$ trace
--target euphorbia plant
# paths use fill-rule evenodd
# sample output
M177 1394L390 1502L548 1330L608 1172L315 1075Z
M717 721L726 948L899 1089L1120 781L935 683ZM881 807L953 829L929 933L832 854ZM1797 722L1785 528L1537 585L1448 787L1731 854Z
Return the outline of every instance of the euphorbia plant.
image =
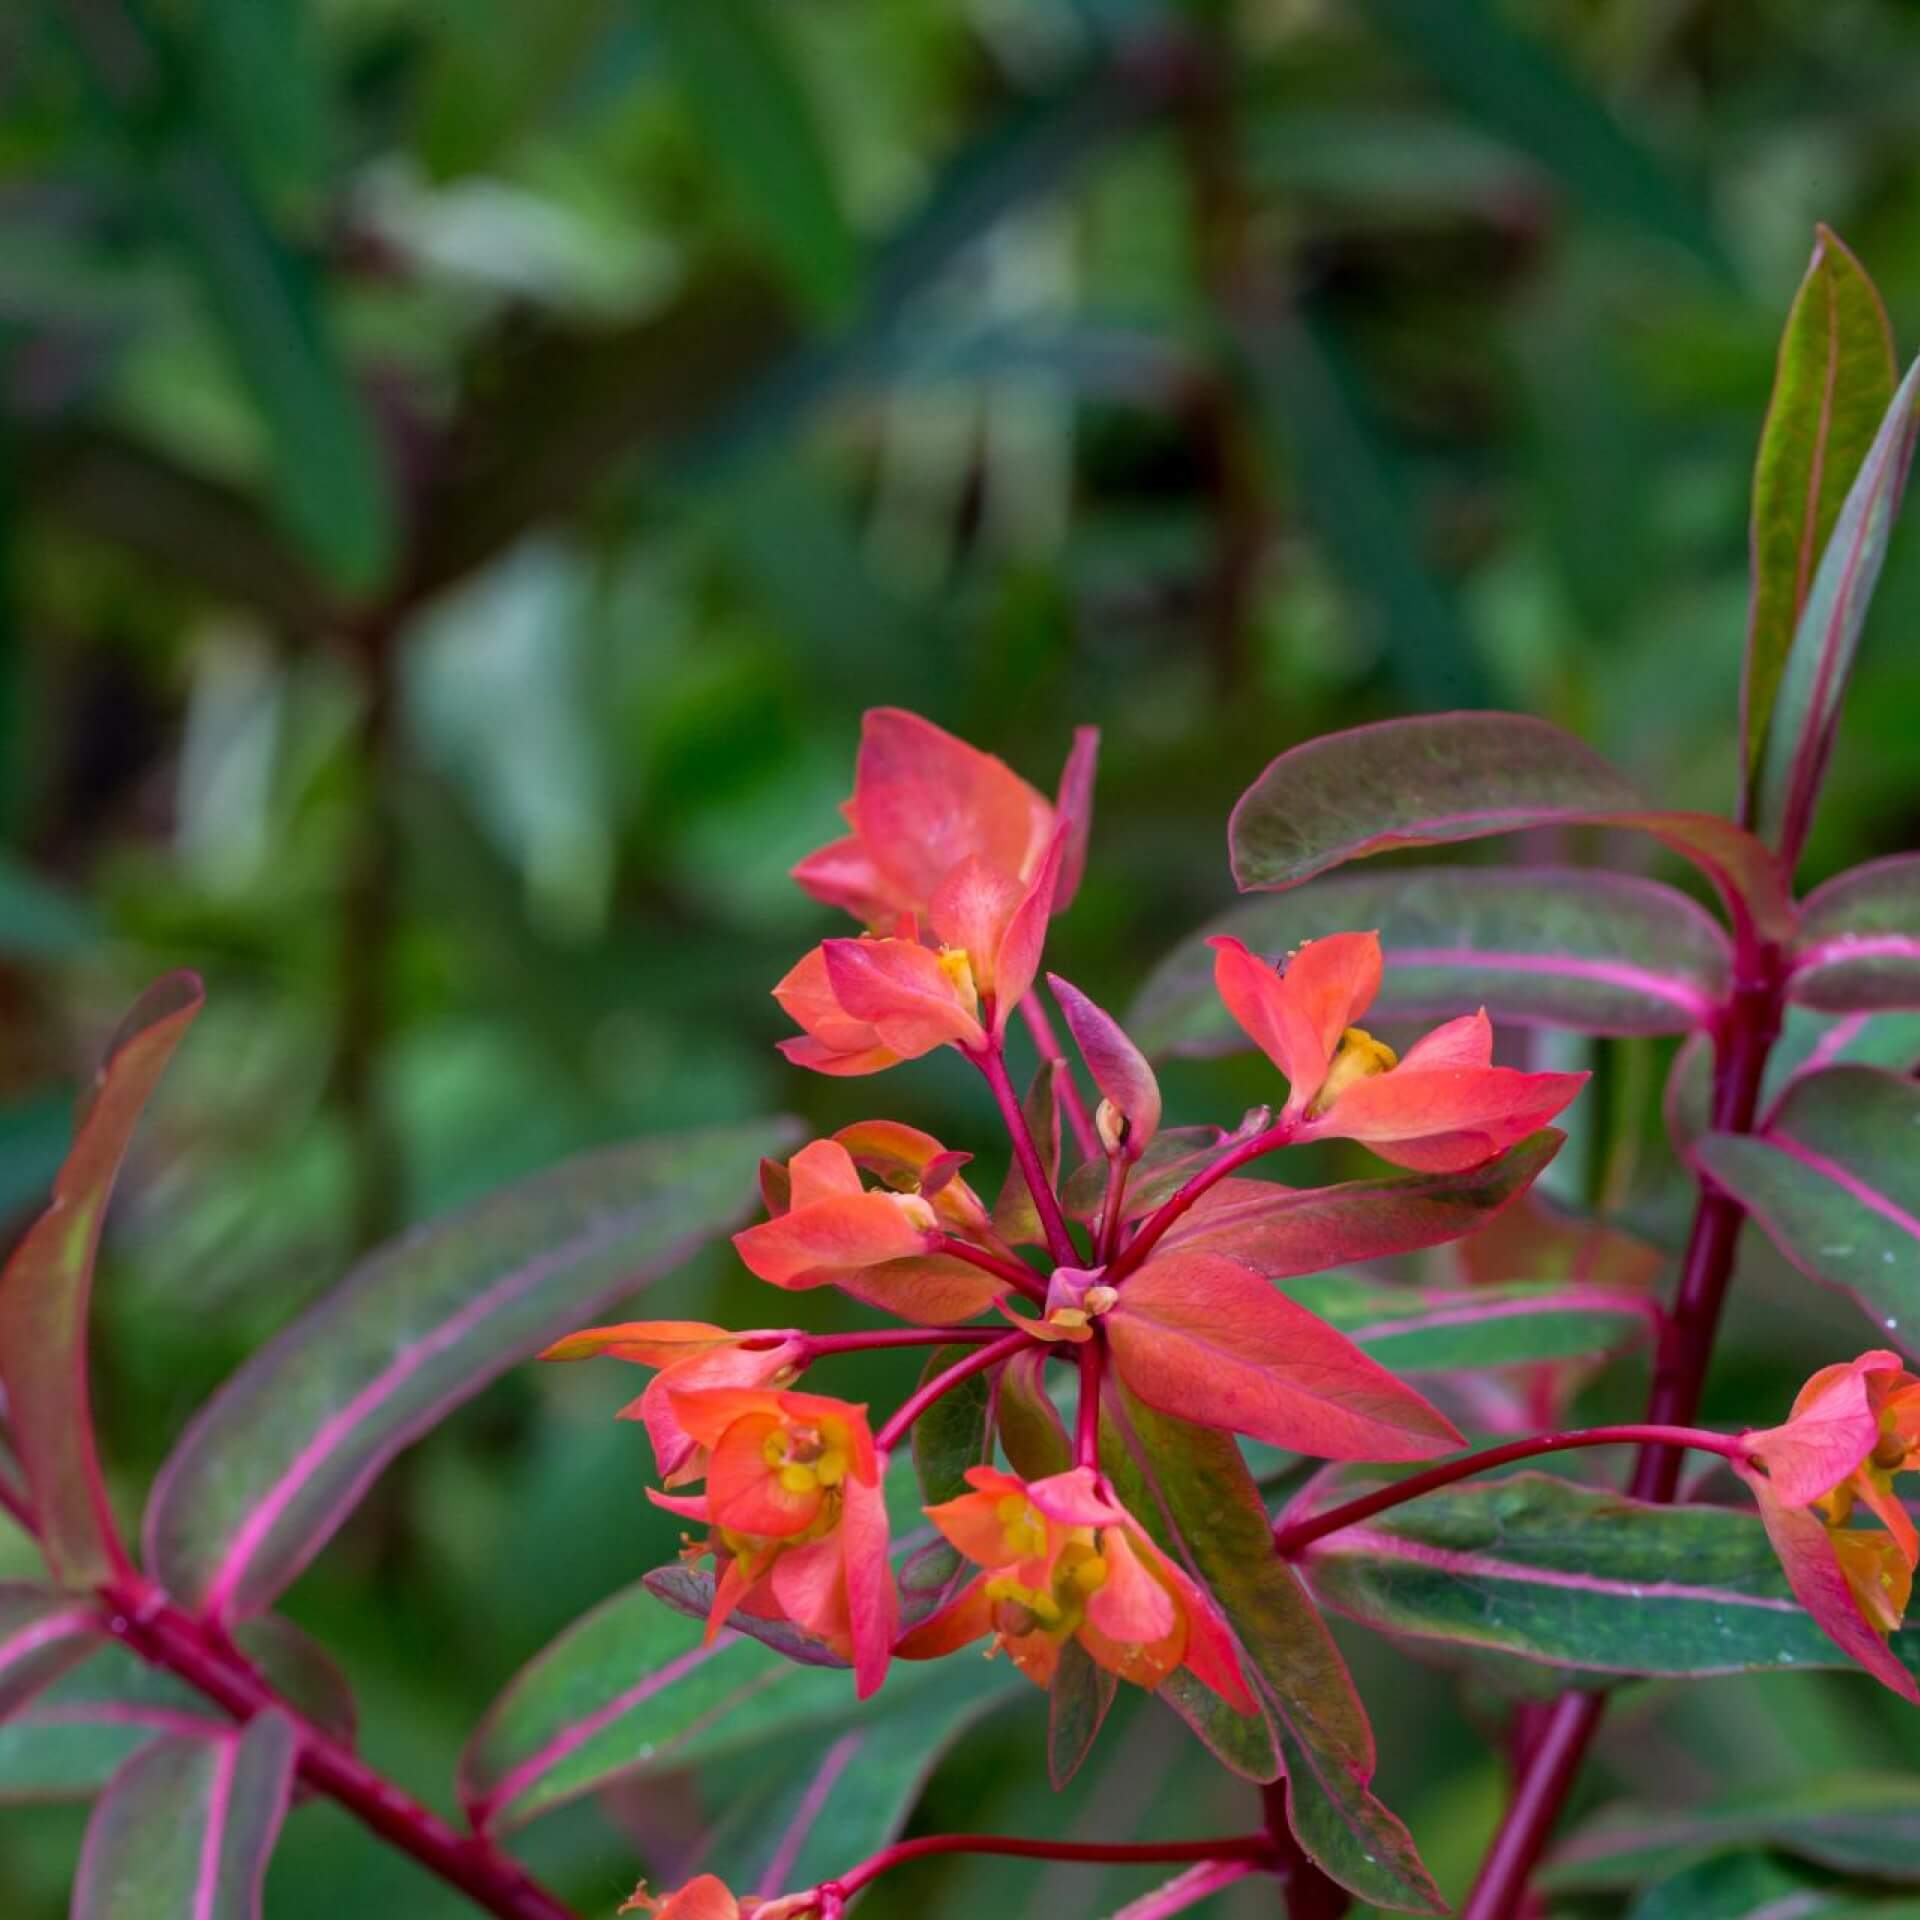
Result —
M1181 1867L1135 1914L1169 1915L1248 1875L1272 1875L1295 1915L1445 1910L1410 1833L1372 1792L1373 1736L1323 1613L1417 1643L1508 1689L1513 1798L1466 1907L1479 1920L1517 1915L1614 1678L1849 1663L1919 1701L1904 1614L1920 1544L1899 1477L1920 1466L1919 1304L1912 1036L1880 1016L1920 1004L1920 857L1881 861L1796 900L1793 884L1864 614L1912 453L1916 375L1896 390L1884 316L1852 258L1824 234L1788 328L1756 486L1754 595L1738 819L1658 810L1573 737L1518 715L1451 714L1357 729L1283 752L1247 790L1229 831L1240 886L1267 894L1178 948L1122 1020L1044 964L1089 855L1095 741L1082 729L1052 800L995 757L908 713L867 714L844 835L797 867L799 885L857 923L799 958L775 988L800 1068L865 1079L950 1048L976 1072L1009 1167L991 1206L969 1178L987 1137L949 1144L884 1114L807 1142L781 1124L639 1144L569 1164L380 1252L243 1369L192 1425L153 1490L137 1562L105 1490L88 1409L86 1302L105 1202L140 1109L200 1005L190 976L150 989L110 1048L53 1197L0 1282L0 1372L17 1475L0 1476L0 1504L42 1547L48 1580L0 1587L0 1706L30 1738L86 1675L104 1756L75 1914L247 1915L295 1782L331 1796L494 1915L553 1920L566 1910L503 1849L516 1826L609 1783L790 1740L816 1771L785 1823L628 1905L673 1920L832 1916L893 1865L941 1852ZM270 1608L398 1450L507 1367L535 1353L649 1370L625 1414L643 1428L684 1553L574 1626L505 1689L461 1761L462 1829L423 1808L355 1756L346 1683ZM1158 1698L1249 1791L1245 1831L1169 1841L958 1833L899 1838L918 1775L1011 1671L1047 1694L1044 1747L1056 1785L1086 1760L1123 1680ZM1537 1026L1607 1036L1679 1036L1668 1114L1697 1199L1671 1287L1645 1291L1651 1253L1532 1194L1587 1075L1514 1063ZM1783 1420L1732 1433L1698 1425L1698 1404L1747 1211L1797 1265L1867 1308L1876 1345L1843 1328ZM849 1332L650 1318L579 1327L743 1213L757 1157L759 1217L732 1236L747 1271L786 1297L836 1287L866 1316ZM1332 866L1390 849L1591 825L1640 831L1695 864L1723 916L1658 880L1569 868L1392 868L1319 881ZM1153 1058L1246 1045L1273 1063L1272 1101L1237 1119L1168 1124ZM1648 1335L1654 1352L1643 1421L1567 1425L1580 1383ZM883 1412L832 1391L843 1354L927 1348L919 1386ZM1287 1153L1334 1141L1390 1167L1331 1185L1277 1183ZM1585 1472L1498 1469L1635 1448L1624 1497ZM161 1721L113 1693L134 1662L183 1686ZM1023 1094L1011 1054L1038 1056Z

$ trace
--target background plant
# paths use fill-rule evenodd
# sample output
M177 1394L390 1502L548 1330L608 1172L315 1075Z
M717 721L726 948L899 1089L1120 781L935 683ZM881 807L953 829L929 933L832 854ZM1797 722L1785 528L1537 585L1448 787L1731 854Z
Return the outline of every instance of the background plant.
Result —
M137 984L187 960L209 972L213 1003L162 1095L108 1246L99 1395L123 1497L141 1487L196 1403L371 1239L599 1139L803 1104L815 1133L860 1116L828 1090L776 1080L764 986L815 929L779 876L839 795L859 703L906 699L1033 770L1057 763L1074 718L1104 727L1104 868L1061 930L1053 964L1117 1007L1147 962L1229 896L1211 836L1250 774L1289 740L1399 709L1491 702L1568 721L1672 804L1725 802L1746 591L1746 488L1781 315L1818 216L1838 223L1910 316L1912 159L1899 114L1914 55L1903 12L1864 7L1607 16L1514 9L1499 62L1402 8L1330 21L1245 11L1222 33L1224 85L1190 102L1155 16L1061 12L1025 39L984 11L782 10L773 44L802 85L862 257L888 232L904 236L844 318L788 323L752 187L713 184L715 92L644 16L581 9L577 41L530 47L518 8L482 22L334 8L249 55L249 8L134 15L166 43L165 90L130 115L101 96L97 9L10 17L9 580L13 840L68 896L8 887L8 1192L30 1213L67 1142L68 1095ZM516 1375L403 1462L288 1597L359 1682L366 1750L426 1793L498 1677L668 1545L600 1522L627 1455L586 1382ZM326 372L263 376L228 287L206 238L265 233L291 261L296 350L325 311L339 359L365 370L419 588L469 578L439 624L414 592L387 621L333 618L302 553L347 551L364 513L318 545L290 490L353 487ZM1611 1764L1699 1798L1708 1761L1738 1798L1903 1751L1854 1683L1719 1680L1662 1696L1657 1747L1630 1722ZM1499 1785L1447 1686L1395 1661L1389 1688L1352 1648L1381 1725L1388 1792L1454 1888L1469 1876ZM1802 878L1908 845L1908 651L1872 634ZM1553 1177L1677 1248L1683 1202L1652 1113L1660 1040L1595 1041L1604 1095ZM1752 1249L1706 1413L1731 1422L1781 1410L1831 1310ZM273 1872L274 1912L441 1897L318 1806L293 1819ZM1206 381L1250 261L1295 299L1259 372L1286 405L1225 430ZM7 1900L61 1902L81 1819L39 1803L7 1818ZM972 1731L934 1782L933 1824L975 1819L1033 1742L993 1720ZM583 1905L611 1891L633 1854L582 1812L528 1836ZM369 245L360 196L412 153L450 187L416 199L409 246ZM1163 1070L1170 1101L1193 1111L1260 1099L1268 1076L1229 1062ZM951 1135L973 1092L931 1069L906 1116ZM979 1897L997 1868L939 1863L903 1899ZM1904 626L1912 576L1897 539L1873 629ZM503 489L483 514L442 495L453 470ZM1730 274L1688 264L1701 206ZM1048 1893L1091 1910L1120 1896L1083 1877ZM1601 1380L1586 1413L1625 1416L1638 1398ZM253 409L309 396L299 438ZM1131 1770L1175 1754L1145 1724ZM690 1278L673 1304L725 1314Z

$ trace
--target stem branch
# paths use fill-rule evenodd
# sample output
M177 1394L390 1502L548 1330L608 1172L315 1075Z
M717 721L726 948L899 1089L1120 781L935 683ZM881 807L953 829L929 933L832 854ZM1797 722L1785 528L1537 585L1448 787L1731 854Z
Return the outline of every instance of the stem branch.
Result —
M1048 1251L1056 1266L1077 1266L1080 1260L1038 1147L1027 1124L1021 1103L1007 1073L1003 1049L992 1043L984 1050L966 1055L986 1078L998 1105L1045 1235Z
M1582 1448L1634 1444L1678 1457L1680 1449L1695 1448L1738 1461L1746 1456L1739 1440L1702 1429L1675 1425L1627 1424L1551 1433L1504 1443L1445 1461L1342 1504L1275 1529L1274 1550L1283 1558L1293 1557L1319 1539L1428 1493L1492 1468L1536 1456Z
M1013 1331L997 1337L920 1387L885 1423L874 1439L878 1451L889 1452L925 1410L973 1375L990 1369L1033 1342L1024 1331Z
M1078 1150L1085 1160L1097 1158L1101 1150L1097 1134L1080 1088L1058 1040L1037 989L1032 989L1019 1002L1019 1010L1041 1059L1060 1064L1061 1071L1057 1074L1055 1084Z
M1296 1123L1284 1115L1278 1122L1236 1144L1190 1179L1141 1224L1133 1238L1109 1266L1108 1279L1115 1284L1140 1266L1154 1245L1207 1191L1242 1165L1291 1144Z
M939 1234L928 1250L961 1260L1005 1281L1031 1299L1045 1301L1047 1287L1032 1270L1019 1260L1000 1256L956 1236Z
M1161 1864L1221 1860L1269 1861L1273 1854L1273 1843L1266 1833L1177 1842L1143 1843L1093 1843L993 1835L949 1834L924 1836L898 1842L874 1855L822 1889L847 1899L884 1873L911 1860L942 1854L976 1854L1102 1864Z

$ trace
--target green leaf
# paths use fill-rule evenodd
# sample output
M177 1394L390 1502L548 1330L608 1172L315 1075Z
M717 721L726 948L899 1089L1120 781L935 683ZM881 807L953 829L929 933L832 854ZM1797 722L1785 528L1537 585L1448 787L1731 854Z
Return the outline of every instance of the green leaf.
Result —
M1487 0L1367 0L1367 9L1386 35L1479 127L1529 156L1595 213L1625 221L1686 248L1719 271L1731 271L1700 198L1678 185L1661 162L1624 128L1593 89L1538 40L1518 30Z
M1758 833L1778 849L1787 869L1797 863L1827 766L1854 657L1883 564L1920 430L1920 362L1914 363L1890 401L1827 539L1780 671L1778 689L1752 779L1749 812Z
M1293 1569L1273 1554L1268 1517L1232 1437L1155 1413L1110 1379L1102 1444L1102 1461L1123 1501L1215 1596L1240 1645L1249 1681L1269 1720L1288 1778L1288 1814L1297 1838L1318 1866L1363 1900L1402 1911L1437 1914L1447 1910L1402 1823L1367 1789L1376 1763L1372 1732L1335 1644Z
M715 1802L725 1808L699 1863L740 1890L767 1896L817 1885L883 1848L899 1835L942 1755L979 1719L1014 1696L1016 1686L1006 1673L983 1674L974 1660L942 1662L900 1697L894 1685L828 1726L809 1729L804 1744L777 1748L769 1782L759 1790L741 1794L737 1763L706 1773Z
M713 160L794 289L817 314L843 315L857 292L861 266L860 245L843 211L822 131L774 23L756 0L653 0L649 12L659 29L674 77Z
M993 1462L993 1392L986 1374L976 1374L934 1403L915 1422L911 1433L912 1457L922 1505L933 1506L967 1493L966 1468ZM970 1567L943 1538L935 1538L905 1560L900 1571L900 1583L908 1624L945 1603ZM934 1349L921 1374L923 1385L965 1357L969 1349L953 1346Z
M1680 1033L1702 1026L1727 990L1729 958L1724 932L1696 904L1670 887L1629 876L1565 869L1434 868L1336 876L1299 891L1242 902L1178 945L1151 973L1127 1016L1127 1028L1150 1054L1211 1055L1252 1046L1214 991L1210 935L1231 933L1254 951L1277 959L1311 939L1342 929L1378 929L1385 961L1381 991L1370 1012L1376 1021L1448 1018L1484 1007L1495 1020L1612 1034Z
M1042 1479L1067 1470L1072 1465L1072 1449L1059 1410L1046 1388L1047 1351L1040 1349L1017 1353L1002 1370L997 1400L997 1421L1001 1444L1012 1470L1025 1480Z
M1362 1276L1337 1273L1291 1279L1284 1290L1349 1338L1380 1364L1400 1373L1468 1371L1620 1352L1648 1338L1656 1316L1656 1305L1643 1295L1595 1286L1510 1283L1454 1291L1385 1286Z
M1829 1895L1820 1880L1767 1853L1736 1853L1698 1862L1648 1888L1628 1911L1627 1920L1756 1920L1764 1914L1802 1920L1858 1909L1844 1896Z
M1566 1892L1631 1886L1706 1858L1750 1848L1769 1848L1829 1869L1892 1882L1920 1882L1920 1782L1910 1776L1861 1773L1806 1780L1779 1796L1744 1794L1736 1804L1678 1812L1629 1804L1614 1805L1597 1814L1560 1848L1541 1877L1547 1885Z
M197 59L202 92L221 121L256 191L268 202L314 200L324 188L329 145L327 72L312 0L201 0L191 47Z
M156 1483L145 1523L148 1563L177 1602L222 1616L263 1609L303 1569L395 1454L496 1377L647 1280L669 1270L747 1211L758 1160L792 1138L785 1124L761 1124L646 1140L587 1154L505 1189L379 1250L235 1374L191 1424Z
M102 936L91 910L39 877L33 870L12 857L0 853L0 954L10 959L29 962L69 961L96 948Z
M0 1581L0 1722L5 1720L97 1648L103 1630L95 1607L69 1593L24 1582Z
M1896 855L1855 868L1818 887L1804 902L1787 985L1789 996L1799 1003L1833 1013L1920 1007L1920 855Z
M56 1177L52 1201L21 1240L0 1277L0 1383L5 1386L11 1435L37 1511L43 1551L55 1578L75 1587L99 1584L126 1568L101 1475L92 1423L87 1351L88 1310L100 1232L117 1173L139 1116L204 998L196 976L179 972L162 978L141 996L112 1039L84 1104L71 1150Z
M1755 1670L1844 1667L1847 1660L1792 1598L1757 1515L1729 1508L1653 1506L1532 1472L1424 1496L1312 1544L1298 1564L1320 1602L1376 1630L1590 1673L1691 1676ZM1350 1475L1320 1481L1316 1506L1354 1491ZM1920 1633L1908 1632L1892 1643L1910 1663L1920 1655Z
M1788 314L1756 463L1752 511L1752 597L1742 698L1745 781L1749 806L1786 660L1821 554L1892 398L1899 375L1890 325L1878 291L1851 251L1826 226L1818 226L1812 259Z
M1786 1258L1811 1279L1850 1293L1873 1323L1907 1353L1920 1356L1920 1161L1912 1151L1913 1130L1920 1125L1920 1087L1908 1078L1869 1067L1842 1066L1811 1074L1795 1083L1760 1137L1710 1133L1695 1146L1696 1160L1747 1208Z
M1049 1779L1056 1791L1064 1788L1075 1776L1086 1759L1117 1694L1118 1677L1094 1661L1075 1636L1063 1643L1048 1692L1047 1754Z
M240 1729L212 1735L170 1734L135 1756L116 1775L92 1815L74 1889L71 1920L258 1920L262 1879L289 1802L299 1740L293 1722L279 1711L267 1711Z
M1322 737L1279 755L1241 798L1231 818L1229 837L1234 876L1243 891L1288 889L1350 860L1398 848L1452 843L1539 827L1590 824L1646 831L1694 863L1711 879L1735 913L1749 915L1762 932L1783 939L1792 931L1792 909L1780 867L1760 841L1718 816L1649 809L1622 775L1574 735L1525 715L1481 712L1440 714L1384 722Z

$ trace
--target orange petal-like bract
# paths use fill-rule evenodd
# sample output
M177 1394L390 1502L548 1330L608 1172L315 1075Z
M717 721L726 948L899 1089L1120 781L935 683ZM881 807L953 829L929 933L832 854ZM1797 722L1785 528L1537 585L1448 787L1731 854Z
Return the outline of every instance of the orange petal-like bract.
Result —
M1588 1076L1583 1073L1528 1073L1491 1065L1492 1033L1484 1012L1446 1023L1415 1044L1401 1060L1355 1024L1378 992L1382 961L1376 933L1341 933L1308 942L1277 972L1230 936L1214 936L1216 986L1231 1015L1290 1080L1285 1115L1293 1119L1298 1142L1344 1137L1364 1143L1383 1159L1418 1172L1457 1172L1478 1166L1545 1125L1575 1097Z
M1182 1666L1238 1711L1254 1711L1233 1643L1210 1598L1158 1549L1090 1468L1081 1467L1030 1483L990 1466L967 1469L970 1492L926 1510L949 1543L982 1571L950 1603L914 1628L894 1649L905 1658L933 1658L988 1633L1036 1684L1050 1683L1064 1641L1074 1637L1095 1661L1120 1677L1153 1689Z

